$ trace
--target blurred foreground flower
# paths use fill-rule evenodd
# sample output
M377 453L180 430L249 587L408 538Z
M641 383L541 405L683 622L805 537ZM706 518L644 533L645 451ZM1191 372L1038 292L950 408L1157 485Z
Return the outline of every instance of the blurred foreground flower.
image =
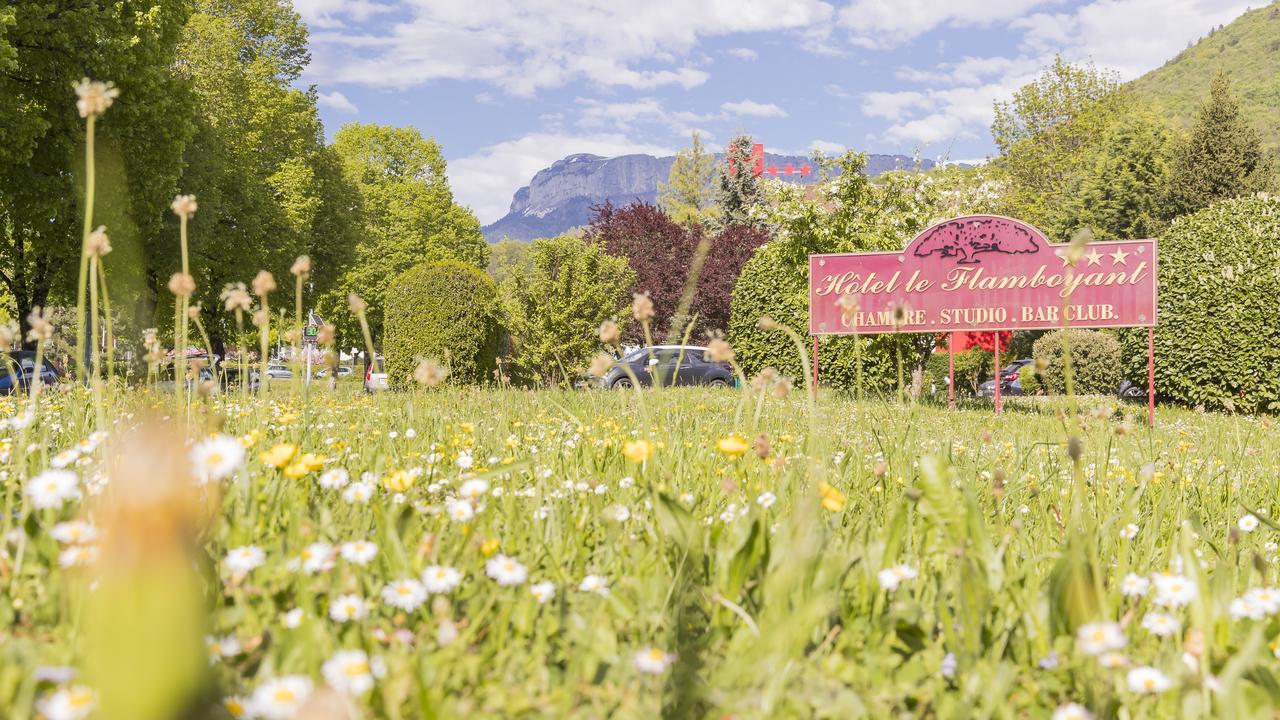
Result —
M822 507L831 512L840 512L843 508L845 500L845 495L841 492L824 481L819 483L819 490Z
M745 438L738 435L731 435L717 440L716 447L719 452L731 459L737 459L747 452L750 448Z
M640 439L636 441L625 441L622 451L624 456L633 462L640 464L645 463L652 453L654 447L648 442Z
M640 672L648 674L662 674L674 661L674 656L654 647L647 647L637 652L633 657L633 665Z
M77 97L77 109L81 118L97 117L105 113L119 95L119 90L110 82L93 81L86 77L74 86Z

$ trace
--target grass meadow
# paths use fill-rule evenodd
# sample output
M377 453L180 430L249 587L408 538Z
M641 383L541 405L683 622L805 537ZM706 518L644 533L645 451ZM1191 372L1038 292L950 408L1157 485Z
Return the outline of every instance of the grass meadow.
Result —
M675 389L641 392L438 389L373 395L294 384L259 398L235 394L193 398L186 409L147 391L107 391L108 434L91 432L103 411L84 389L46 391L37 402L3 400L4 534L0 557L0 709L6 717L373 718L543 717L574 718L1122 717L1274 717L1280 698L1276 507L1280 448L1273 421L1161 408L1155 430L1145 427L1145 408L1083 397L1074 416L1067 402L1011 403L1004 414L821 393Z

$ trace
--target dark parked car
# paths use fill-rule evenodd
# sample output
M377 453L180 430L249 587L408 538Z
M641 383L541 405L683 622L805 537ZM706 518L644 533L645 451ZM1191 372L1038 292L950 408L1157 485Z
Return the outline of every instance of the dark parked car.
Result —
M1001 395L1020 396L1024 394L1017 374L1021 368L1032 363L1032 359L1026 358L1009 362L1007 365L1002 365L1000 370L1002 383L1001 388ZM988 380L979 386L979 397L993 397L995 392L995 380Z
M717 387L726 387L734 384L734 376L728 363L711 362L705 359L706 348L694 346L668 346L634 349L615 364L602 379L602 386L606 388L633 388L632 374L641 386L653 386L655 375L663 386L677 385L681 386L702 385ZM624 370L623 366L630 369L631 376Z
M7 353L8 361L0 364L0 395L6 395L15 393L15 387L20 390L27 390L35 376L35 351L15 351ZM42 358L42 369L40 373L40 381L43 386L50 386L58 384L64 375L62 371L46 358Z

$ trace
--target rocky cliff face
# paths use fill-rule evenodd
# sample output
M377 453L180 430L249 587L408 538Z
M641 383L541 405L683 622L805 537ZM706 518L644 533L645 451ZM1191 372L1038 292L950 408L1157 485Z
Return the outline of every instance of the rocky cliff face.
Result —
M516 192L507 215L482 229L490 243L505 239L527 240L554 236L590 222L591 207L609 201L616 205L626 205L635 202L656 202L658 184L667 180L674 158L637 154L609 158L588 154L571 155L536 173L529 184ZM801 175L799 169L810 162L807 157L766 154L764 165L778 168L778 176L794 182L808 184L815 181L815 174ZM873 176L894 169L910 166L913 159L902 155L870 155L866 172ZM921 161L925 168L932 167L932 161ZM788 164L793 168L790 176L785 171Z

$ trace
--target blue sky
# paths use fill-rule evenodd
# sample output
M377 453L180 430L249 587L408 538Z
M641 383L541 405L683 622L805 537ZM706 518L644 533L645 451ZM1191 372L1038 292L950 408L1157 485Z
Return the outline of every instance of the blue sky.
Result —
M487 224L504 214L514 192L540 169L571 152L667 154L684 146L695 129L717 149L739 130L750 132L773 152L839 151L845 148L973 161L993 151L988 131L992 104L1033 79L1057 53L1073 61L1091 61L1130 79L1162 64L1193 40L1266 0L293 0L311 30L312 63L303 81L317 86L328 133L351 121L414 126L443 145L455 194Z

